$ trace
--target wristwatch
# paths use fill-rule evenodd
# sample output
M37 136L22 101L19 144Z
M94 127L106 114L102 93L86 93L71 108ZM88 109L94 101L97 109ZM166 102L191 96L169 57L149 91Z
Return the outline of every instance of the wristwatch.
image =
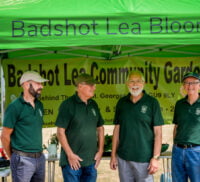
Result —
M160 156L158 155L156 155L151 158L158 160Z

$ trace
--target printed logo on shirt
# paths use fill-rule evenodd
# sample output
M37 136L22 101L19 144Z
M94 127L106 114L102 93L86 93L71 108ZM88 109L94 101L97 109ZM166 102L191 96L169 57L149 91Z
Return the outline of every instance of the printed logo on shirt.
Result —
M200 115L200 108L196 108L196 112L195 113L196 115Z
M38 110L41 117L43 116L42 113L42 111L40 109Z
M91 110L94 116L96 116L96 112L94 108L91 109Z
M145 114L147 112L147 108L149 108L145 105L144 104L141 108L141 112Z

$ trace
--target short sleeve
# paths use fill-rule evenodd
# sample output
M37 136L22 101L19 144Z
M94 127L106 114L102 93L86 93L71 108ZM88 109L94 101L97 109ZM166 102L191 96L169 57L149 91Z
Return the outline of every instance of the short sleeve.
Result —
M173 123L177 125L178 124L178 120L177 115L178 117L177 112L177 104L176 102L175 107L173 119Z
M104 120L102 116L99 108L98 107L99 119L98 120L97 127L99 127L103 125L104 125Z
M154 98L153 107L153 121L154 125L153 123L154 126L159 126L164 124L164 120L162 116L161 110L159 102L155 99Z
M71 105L68 101L68 100L64 101L63 101L60 106L59 109L58 115L56 121L56 126L67 129L68 126L71 120L72 116L70 112L70 107L72 107L72 102Z
M3 126L6 127L10 128L14 128L15 124L17 121L19 113L18 112L14 104L10 104L7 108L4 115Z
M113 124L116 125L120 124L119 117L119 115L120 111L119 113L120 109L120 99L117 103L115 111L114 120Z

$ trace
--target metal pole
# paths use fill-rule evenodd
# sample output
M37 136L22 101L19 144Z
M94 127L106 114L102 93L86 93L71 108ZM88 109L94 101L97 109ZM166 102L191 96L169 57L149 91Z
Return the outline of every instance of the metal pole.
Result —
M0 123L1 121L1 125L4 117L4 109L5 95L5 83L3 71L2 65L3 57L2 59L2 54L0 54L0 68L1 82L1 119Z

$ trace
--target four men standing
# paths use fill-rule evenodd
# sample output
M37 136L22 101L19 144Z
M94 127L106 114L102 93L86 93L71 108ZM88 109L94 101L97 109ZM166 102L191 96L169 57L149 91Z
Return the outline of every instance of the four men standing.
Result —
M157 100L147 94L144 90L145 81L143 76L140 72L134 71L129 74L126 83L130 93L126 96L120 99L117 104L114 120L115 127L113 132L112 151L110 164L110 168L115 170L118 166L120 182L129 182L136 181L149 182L153 181L153 175L158 169L158 159L160 155L162 140L162 125L164 124L159 104ZM97 168L99 164L103 153L104 143L104 122L97 104L92 98L94 95L96 81L89 74L82 74L75 80L76 89L76 93L63 102L60 106L56 122L57 130L57 135L61 145L61 151L60 166L62 167L63 177L65 182L95 182L97 177ZM42 153L42 135L43 113L43 104L37 99L41 93L43 87L42 83L48 81L40 76L37 72L31 71L27 71L22 76L20 80L20 84L23 88L23 92L21 96L9 105L5 113L1 138L3 146L7 154L11 161L12 176L13 182L44 182L45 176L45 159ZM200 177L200 141L198 137L200 126L200 98L199 94L200 86L200 76L195 73L191 72L184 75L183 82L184 88L187 93L186 98L180 100L176 103L173 123L175 124L174 131L174 143L172 159L172 174L174 182L179 181L186 182L188 177L193 182L199 181ZM34 128L34 135L32 132Z

